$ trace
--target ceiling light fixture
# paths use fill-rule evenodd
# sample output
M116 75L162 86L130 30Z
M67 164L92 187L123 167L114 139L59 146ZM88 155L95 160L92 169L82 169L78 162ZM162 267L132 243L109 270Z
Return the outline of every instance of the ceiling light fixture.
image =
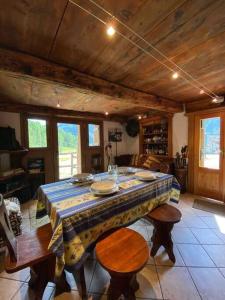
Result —
M212 103L219 104L224 102L224 96L216 96L216 97L212 99Z
M58 108L62 107L61 106L59 102L59 99L56 106L58 107L56 108Z
M172 77L173 79L177 79L179 76L180 75L176 72L174 73L173 73Z
M105 115L108 116L110 114L107 112L105 112Z
M142 118L141 114L140 116L139 114L138 119L141 120Z
M205 93L203 89L201 89L199 93L201 94L201 95Z
M108 26L106 31L108 36L113 36L115 33L116 32L113 26Z

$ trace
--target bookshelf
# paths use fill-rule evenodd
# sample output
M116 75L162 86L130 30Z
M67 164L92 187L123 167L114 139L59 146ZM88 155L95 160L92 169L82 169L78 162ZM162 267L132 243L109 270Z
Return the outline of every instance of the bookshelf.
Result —
M150 154L154 156L163 157L172 157L172 117L168 116L156 116L141 120L140 121L140 153L146 154Z

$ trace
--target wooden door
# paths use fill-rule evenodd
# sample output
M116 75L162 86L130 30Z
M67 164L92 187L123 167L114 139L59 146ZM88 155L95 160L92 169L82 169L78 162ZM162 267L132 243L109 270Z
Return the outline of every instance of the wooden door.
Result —
M224 190L225 188L223 180L224 176L224 113L216 112L217 113L200 114L195 117L195 128L194 163L194 193L200 195L210 198L224 201Z

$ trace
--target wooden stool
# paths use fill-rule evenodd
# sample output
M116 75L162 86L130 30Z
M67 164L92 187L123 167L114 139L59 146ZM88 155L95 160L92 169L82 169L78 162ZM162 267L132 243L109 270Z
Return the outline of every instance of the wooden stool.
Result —
M96 255L97 259L103 268L107 270L111 276L108 299L113 300L118 299L122 295L130 300L136 299L135 296L135 291L139 290L139 285L136 279L136 275L146 264L148 260L149 256L149 249L147 243L141 235L135 231L127 228L121 228L110 235L96 244Z
M180 220L182 215L180 211L176 208L172 206L167 204L164 204L160 206L151 211L145 218L151 222L153 224L154 228L153 234L151 240L153 244L151 251L151 256L155 256L160 246L164 246L165 249L170 259L174 264L176 260L173 251L173 244L171 236L171 232L175 223L178 223Z

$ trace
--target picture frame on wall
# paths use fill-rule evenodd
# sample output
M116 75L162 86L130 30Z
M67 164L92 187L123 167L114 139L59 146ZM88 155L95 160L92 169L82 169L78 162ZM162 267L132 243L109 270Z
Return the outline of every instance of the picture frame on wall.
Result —
M122 140L122 132L118 129L110 129L108 132L108 141L111 142L121 142Z

